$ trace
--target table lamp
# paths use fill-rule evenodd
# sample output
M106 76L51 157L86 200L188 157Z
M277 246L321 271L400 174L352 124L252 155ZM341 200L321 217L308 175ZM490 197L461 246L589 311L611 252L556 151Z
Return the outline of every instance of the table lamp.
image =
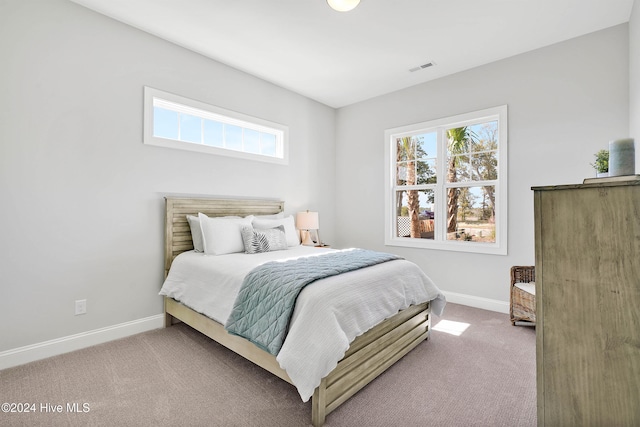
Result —
M319 230L319 223L318 212L311 212L307 210L306 212L298 212L296 216L296 228L301 231L302 237L302 244L306 246L314 246L315 244L311 239L310 230Z

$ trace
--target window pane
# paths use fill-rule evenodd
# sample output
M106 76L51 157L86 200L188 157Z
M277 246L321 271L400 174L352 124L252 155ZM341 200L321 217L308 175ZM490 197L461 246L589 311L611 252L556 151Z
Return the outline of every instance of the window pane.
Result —
M244 151L251 153L260 153L260 132L253 130L248 129L244 129Z
M237 126L231 125L225 125L225 134L224 132L225 140L225 148L231 149L233 150L242 151L242 128Z
M396 150L397 162L406 161L411 158L412 158L413 154L410 148L410 138L397 138L396 143Z
M456 155L450 156L447 160L447 182L462 182L471 181L473 173L471 165L471 157L467 154L460 155Z
M401 237L425 239L434 239L434 223L435 217L433 209L434 201L434 190L407 190L407 191L396 191L396 216L397 220L396 229L396 236Z
M447 240L454 240L491 243L495 243L495 186L480 186L478 187L465 187L449 188L447 194L448 198L447 211Z
M204 136L203 141L205 145L220 147L224 147L223 132L223 125L222 123L210 120L204 120Z
M470 151L474 152L483 151L490 149L497 149L498 131L498 121L492 121L490 122L482 123L470 126L469 127L469 131L472 136L472 145Z
M418 136L417 157L421 159L429 158L434 159L437 157L437 132L432 132L430 133L422 134Z
M497 150L485 151L474 155L472 159L472 165L474 172L474 179L481 180L493 180L498 179L498 171Z
M429 133L418 135L418 142L416 150L416 156L419 160L417 164L417 184L433 184L437 183L437 172L436 168L437 160L437 132L431 132Z
M446 137L447 153L447 167L446 176L447 182L451 183L455 182L466 181L465 177L468 177L469 171L468 165L469 159L464 157L469 150L470 134L470 130L466 127L448 128L445 133ZM449 190L451 193L453 190Z
M261 133L262 154L269 156L276 156L277 154L276 136L272 134L265 133Z
M198 143L202 143L202 120L201 118L186 114L180 114L180 140L187 142Z
M153 135L156 137L178 140L178 112L172 111L158 107L154 107L153 126Z
M396 168L396 184L399 185L407 185L407 162L398 162Z
M436 169L436 159L429 159L425 160L421 160L417 161L417 184L434 184L437 182Z

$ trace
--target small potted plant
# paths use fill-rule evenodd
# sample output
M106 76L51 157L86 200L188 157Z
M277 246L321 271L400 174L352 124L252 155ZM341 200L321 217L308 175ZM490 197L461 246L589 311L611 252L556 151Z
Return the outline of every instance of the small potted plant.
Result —
M594 155L596 160L591 165L596 171L596 177L608 177L609 159L609 151L604 149L599 151Z

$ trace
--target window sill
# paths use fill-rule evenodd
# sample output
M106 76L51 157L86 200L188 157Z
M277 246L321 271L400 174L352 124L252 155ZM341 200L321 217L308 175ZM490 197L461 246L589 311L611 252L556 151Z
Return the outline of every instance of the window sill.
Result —
M397 238L395 239L388 239L384 242L386 246L393 246L413 248L437 250L485 254L496 255L507 255L507 249L506 245L499 245L496 243L487 244L487 243L462 242L456 241L447 241L447 242L408 238Z

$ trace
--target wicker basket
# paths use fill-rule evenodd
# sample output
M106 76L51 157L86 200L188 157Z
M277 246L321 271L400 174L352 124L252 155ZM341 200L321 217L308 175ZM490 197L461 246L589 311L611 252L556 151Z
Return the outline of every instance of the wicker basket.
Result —
M536 307L535 295L526 292L515 286L516 283L529 283L535 281L535 267L531 266L514 266L511 268L510 303L510 319L513 325L520 321L535 323L536 319L535 311Z

